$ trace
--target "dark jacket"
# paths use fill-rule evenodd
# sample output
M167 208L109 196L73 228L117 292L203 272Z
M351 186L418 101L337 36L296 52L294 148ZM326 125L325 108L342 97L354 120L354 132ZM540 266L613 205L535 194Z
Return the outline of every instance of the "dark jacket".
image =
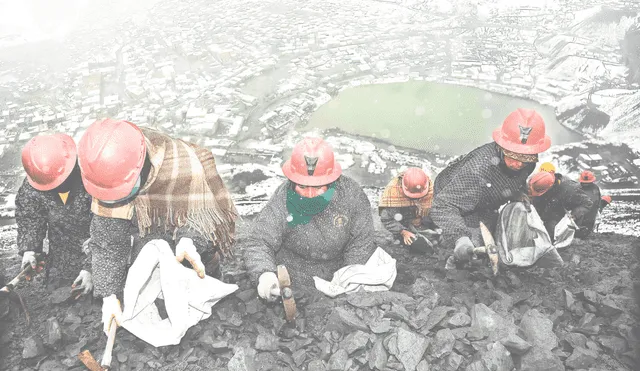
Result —
M453 248L457 240L464 236L469 237L477 247L483 245L478 222L482 221L492 231L495 227L499 208L507 202L521 200L526 194L526 179L535 168L535 164L529 164L519 171L512 171L506 167L502 150L494 141L479 147L451 162L436 178L434 186L434 201L430 212L430 216L434 223L443 230L443 246Z
M593 205L591 198L582 189L579 183L573 180L566 178L561 173L555 173L556 181L552 187L541 196L533 197L532 202L544 223L549 235L553 238L556 224L570 211L577 225L581 226L585 217L589 212Z
M21 255L26 251L43 252L43 241L48 235L49 245L49 252L46 259L47 275L50 279L59 279L66 280L75 279L81 269L89 269L88 260L82 250L83 242L90 237L89 230L92 218L92 214L90 210L91 197L84 188L77 166L66 182L57 189L50 191L39 191L33 188L25 178L19 189L16 198L16 219L18 230L17 240L18 250ZM57 192L67 190L69 194L65 205Z
M582 228L576 233L576 237L584 238L588 236L593 230L595 226L596 221L598 214L601 210L604 203L601 199L601 194L600 189L598 185L594 183L581 183L581 188L589 197L592 202L592 206L590 207L588 212L583 216L582 223L578 226Z
M321 212L313 217L308 224L289 227L287 221L286 192L291 183L287 180L277 189L255 221L250 234L244 244L244 259L252 279L255 283L263 272L276 272L276 265L283 264L288 269L293 285L314 286L313 275L330 281L334 272L347 265L366 263L375 249L373 220L370 202L358 183L343 174L336 182L335 194L327 207Z

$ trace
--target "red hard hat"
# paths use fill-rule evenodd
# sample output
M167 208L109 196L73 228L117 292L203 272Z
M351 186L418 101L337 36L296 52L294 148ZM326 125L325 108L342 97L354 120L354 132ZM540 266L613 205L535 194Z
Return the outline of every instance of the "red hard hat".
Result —
M283 173L288 179L297 184L308 186L320 186L329 184L335 181L341 175L342 171L340 164L336 160L332 148L322 138L307 137L296 144L293 149L290 159L286 161L282 168Z
M403 191L406 196L410 198L422 198L429 192L430 180L426 173L422 169L413 167L408 169L403 173L402 180L402 185Z
M586 170L582 172L579 179L580 183L591 183L595 182L596 178L593 172Z
M550 188L551 189L555 182L555 175L552 173L541 171L543 172L538 172L533 175L529 182L530 190L532 196L540 196L547 192Z
M607 195L605 195L601 197L602 200L608 204L609 204L613 201L612 200L611 196Z
M40 191L48 191L54 189L64 182L74 169L77 159L77 152L75 143L71 137L65 134L60 133L51 135L40 135L33 138L26 144L22 151L22 163L27 175L27 179L31 186Z
M545 124L543 119L535 110L519 108L507 116L502 125L493 131L493 138L496 143L503 148L509 151L520 154L537 154L545 151L551 147L551 139L546 133Z
M82 175L82 179L86 189L89 194L99 200L108 201L113 201L121 199L129 195L137 181L139 175L144 163L146 150L145 138L141 130L135 125L129 122L110 119L96 121L91 124L78 143L78 157Z

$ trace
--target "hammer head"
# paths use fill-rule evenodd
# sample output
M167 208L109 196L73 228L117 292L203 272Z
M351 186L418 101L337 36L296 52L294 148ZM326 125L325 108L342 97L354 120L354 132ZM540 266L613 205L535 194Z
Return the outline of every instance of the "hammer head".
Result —
M492 269L494 276L498 274L499 262L499 257L497 248L492 234L486 226L480 221L480 228L482 236L486 250L486 253L491 263Z
M290 277L288 271L284 265L279 265L277 268L277 274L279 282L280 292L284 308L287 321L292 323L295 319L297 312L296 305L291 285Z

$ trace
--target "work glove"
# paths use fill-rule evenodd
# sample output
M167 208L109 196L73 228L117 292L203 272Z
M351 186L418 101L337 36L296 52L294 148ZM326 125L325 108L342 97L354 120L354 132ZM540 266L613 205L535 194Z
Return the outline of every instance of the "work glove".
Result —
M115 318L116 326L120 326L122 317L122 311L120 303L115 294L111 295L103 299L102 312L102 318L104 334L108 336L111 324L113 319Z
M85 270L81 270L78 276L75 280L72 285L72 294L74 295L74 299L78 299L79 297L93 291L92 274Z
M465 262L470 260L470 256L472 255L474 246L472 242L469 237L465 236L458 239L455 244L454 253L455 260L458 262Z
M401 235L403 239L404 244L408 246L412 244L417 238L415 234L407 230L402 230L401 233Z
M257 286L258 295L262 298L268 301L276 301L280 294L279 291L279 282L277 277L274 272L263 272L259 278L258 288Z
M36 270L37 262L35 254L35 252L31 251L27 251L23 254L21 266L21 270L24 270L27 266L31 266L32 270Z
M30 281L34 275L41 272L44 268L45 262L43 261L38 261L36 253L31 251L24 252L21 264L21 270L23 270L30 266L33 270L25 275L25 280Z
M181 238L179 242L176 247L176 258L178 262L182 262L186 258L189 262L200 278L204 279L205 275L205 268L200 256L196 249L192 239L188 238Z

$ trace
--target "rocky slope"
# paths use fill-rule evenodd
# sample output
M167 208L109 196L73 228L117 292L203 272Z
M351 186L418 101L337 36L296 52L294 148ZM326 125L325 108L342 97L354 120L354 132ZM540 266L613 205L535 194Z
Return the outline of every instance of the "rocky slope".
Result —
M330 299L316 292L295 292L300 316L295 327L286 324L281 304L264 304L249 281L239 256L225 264L224 280L241 286L238 291L215 306L213 316L189 330L180 345L156 349L135 338L125 330L118 330L112 370L161 370L165 371L228 370L447 370L486 371L535 370L636 370L639 366L632 350L638 349L640 334L637 326L640 313L634 301L640 282L636 279L638 239L612 234L599 234L587 241L579 241L561 253L567 263L566 268L554 270L513 270L494 279L482 264L453 273L444 271L442 258L411 255L394 243L386 232L377 232L376 241L397 259L398 275L392 293L361 293ZM16 302L10 305L10 313L6 314L7 302L0 304L2 320L0 342L0 370L83 370L75 355L88 348L98 360L107 339L101 332L99 301L67 302L68 290L46 292L36 284L20 289L32 318L28 326ZM249 221L240 226L240 243L247 230ZM12 243L9 232L3 243Z

